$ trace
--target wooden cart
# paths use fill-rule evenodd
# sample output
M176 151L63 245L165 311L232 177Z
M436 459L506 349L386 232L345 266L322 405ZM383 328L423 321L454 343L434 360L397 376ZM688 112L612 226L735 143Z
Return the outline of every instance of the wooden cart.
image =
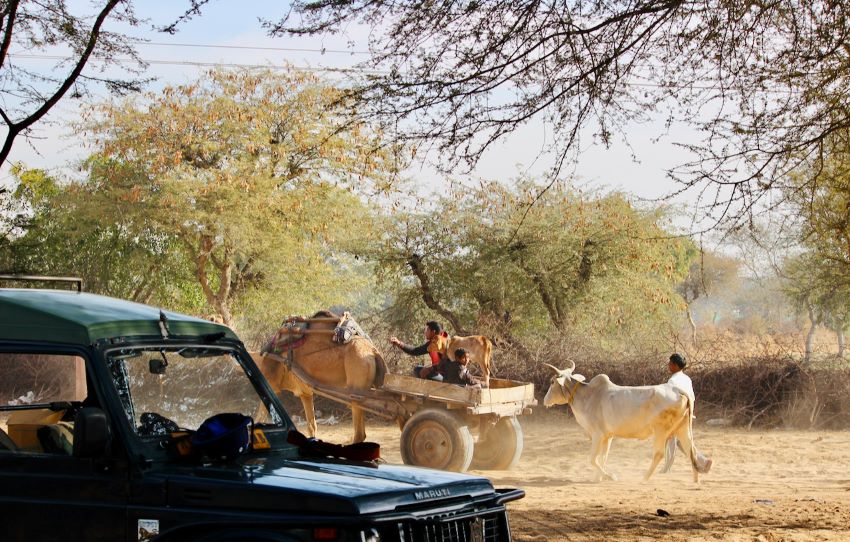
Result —
M340 403L355 403L367 411L382 417L395 420L401 429L401 454L405 464L448 470L464 471L470 468L485 470L503 470L512 468L519 461L523 448L523 433L517 417L529 413L536 404L533 384L492 378L488 389L477 389L401 375L387 374L382 388L356 393L317 384L299 371L293 371L318 394Z

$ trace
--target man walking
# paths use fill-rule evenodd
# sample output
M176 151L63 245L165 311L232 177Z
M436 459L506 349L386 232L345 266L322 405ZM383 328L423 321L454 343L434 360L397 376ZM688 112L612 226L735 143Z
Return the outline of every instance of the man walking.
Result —
M672 375L668 380L668 384L672 385L677 391L689 398L691 405L691 413L693 417L695 398L692 382L689 376L684 373L686 362L683 356L677 353L675 353L670 356L668 363L668 369ZM661 471L663 473L669 472L673 463L675 451L677 446L681 449L681 445L676 437L671 437L667 442L665 458L665 463ZM708 473L712 465L712 459L697 451L696 455L697 471L703 474Z

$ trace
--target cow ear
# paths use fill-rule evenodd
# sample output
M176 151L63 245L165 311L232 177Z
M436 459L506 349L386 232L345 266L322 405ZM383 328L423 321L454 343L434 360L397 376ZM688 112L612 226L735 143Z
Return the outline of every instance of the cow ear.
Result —
M583 382L586 380L584 376L580 374L572 374L571 377L572 379L577 381L579 382Z

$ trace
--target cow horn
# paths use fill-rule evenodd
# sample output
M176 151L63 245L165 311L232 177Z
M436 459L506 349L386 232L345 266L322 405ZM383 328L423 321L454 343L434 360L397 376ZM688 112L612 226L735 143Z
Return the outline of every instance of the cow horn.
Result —
M544 363L544 365L550 368L560 375L564 372L560 369L548 363Z

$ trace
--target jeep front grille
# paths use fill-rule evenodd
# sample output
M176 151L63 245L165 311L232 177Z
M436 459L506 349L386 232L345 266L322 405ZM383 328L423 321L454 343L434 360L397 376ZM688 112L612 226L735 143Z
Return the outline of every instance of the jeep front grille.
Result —
M508 530L506 516L503 512L472 517L466 516L457 520L450 515L425 518L415 521L408 521L397 524L398 532L395 539L395 533L384 535L381 540L397 540L401 542L498 542L511 539Z

